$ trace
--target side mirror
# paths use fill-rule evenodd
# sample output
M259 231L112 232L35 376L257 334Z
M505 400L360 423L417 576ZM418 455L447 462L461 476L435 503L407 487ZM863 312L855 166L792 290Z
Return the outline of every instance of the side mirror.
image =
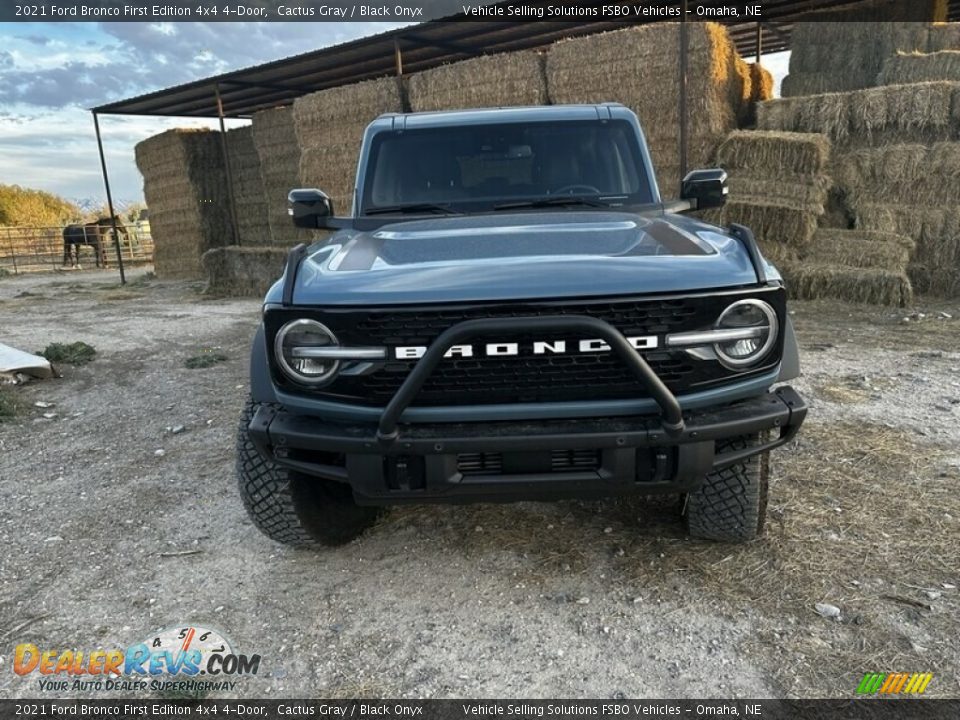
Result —
M291 190L288 195L288 213L296 227L313 229L326 227L329 219L333 217L333 207L330 198L319 189L304 188Z
M725 170L717 168L690 171L682 181L680 196L682 200L688 200L696 203L696 210L720 207L726 203L729 190L727 184L727 174Z

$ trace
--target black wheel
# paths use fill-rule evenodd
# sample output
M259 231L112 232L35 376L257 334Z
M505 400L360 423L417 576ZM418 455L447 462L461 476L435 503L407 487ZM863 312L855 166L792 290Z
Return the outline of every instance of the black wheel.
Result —
M344 544L355 538L374 523L379 513L378 508L357 506L348 485L300 474L286 469L261 454L249 437L248 424L259 405L248 399L242 414L237 439L237 471L240 494L247 512L256 527L271 539L293 546L307 547L319 545L333 546Z
M745 542L756 538L763 530L767 507L769 471L769 452L765 452L725 469L710 473L698 490L687 495L684 510L688 530L692 537L727 542ZM757 435L745 436L717 443L717 453L740 450L766 442L766 433Z

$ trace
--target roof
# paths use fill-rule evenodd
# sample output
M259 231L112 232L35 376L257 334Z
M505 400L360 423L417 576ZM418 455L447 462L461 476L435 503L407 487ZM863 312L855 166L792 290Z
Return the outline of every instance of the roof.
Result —
M625 22L599 21L506 21L466 19L463 14L402 28L291 57L227 73L93 108L95 113L162 116L217 117L216 92L219 88L225 118L248 118L256 111L292 103L296 98L315 91L395 74L400 66L404 74L422 71L444 64L484 54L540 48L563 38L582 36L624 27ZM742 56L753 56L759 27L764 54L788 50L793 22L809 12L846 6L858 0L763 0L764 22L728 24L728 29ZM950 19L960 19L960 0L949 0ZM577 4L601 6L604 0L589 0ZM526 5L549 5L549 0L534 0ZM706 1L690 0L690 5L712 4ZM644 0L624 0L632 4L642 4ZM682 0L667 3L679 7Z
M476 124L501 123L515 123L560 120L593 120L630 117L633 113L620 103L604 103L600 104L569 104L511 107L492 107L431 111L408 113L385 113L375 119L372 127L379 129L407 129L436 128Z

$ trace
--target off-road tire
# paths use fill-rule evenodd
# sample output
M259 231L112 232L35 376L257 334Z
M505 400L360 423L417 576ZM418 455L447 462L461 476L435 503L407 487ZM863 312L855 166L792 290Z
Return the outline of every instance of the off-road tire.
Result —
M765 452L730 467L710 473L699 489L686 496L684 512L689 533L696 538L727 542L745 542L756 538L763 530L767 508L769 472L769 452ZM717 443L716 452L721 453L744 449L766 441L766 433L740 437Z
M354 501L350 487L345 484L308 476L285 469L261 454L249 437L248 425L259 405L248 399L243 410L238 431L236 465L240 494L249 517L260 531L275 541L297 547L334 546L344 544L355 538L374 523L379 513L378 508L358 506Z

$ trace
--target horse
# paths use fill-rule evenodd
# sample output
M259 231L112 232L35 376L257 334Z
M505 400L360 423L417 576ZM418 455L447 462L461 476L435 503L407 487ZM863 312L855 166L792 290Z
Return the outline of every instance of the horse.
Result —
M74 224L66 226L63 231L63 266L72 260L72 267L79 267L80 251L80 245L90 245L95 251L96 267L107 267L107 252L108 244L104 240L110 241L114 220L118 232L122 234L129 240L129 232L122 223L119 217L115 215L112 219L108 216L100 217L94 222L83 224Z

